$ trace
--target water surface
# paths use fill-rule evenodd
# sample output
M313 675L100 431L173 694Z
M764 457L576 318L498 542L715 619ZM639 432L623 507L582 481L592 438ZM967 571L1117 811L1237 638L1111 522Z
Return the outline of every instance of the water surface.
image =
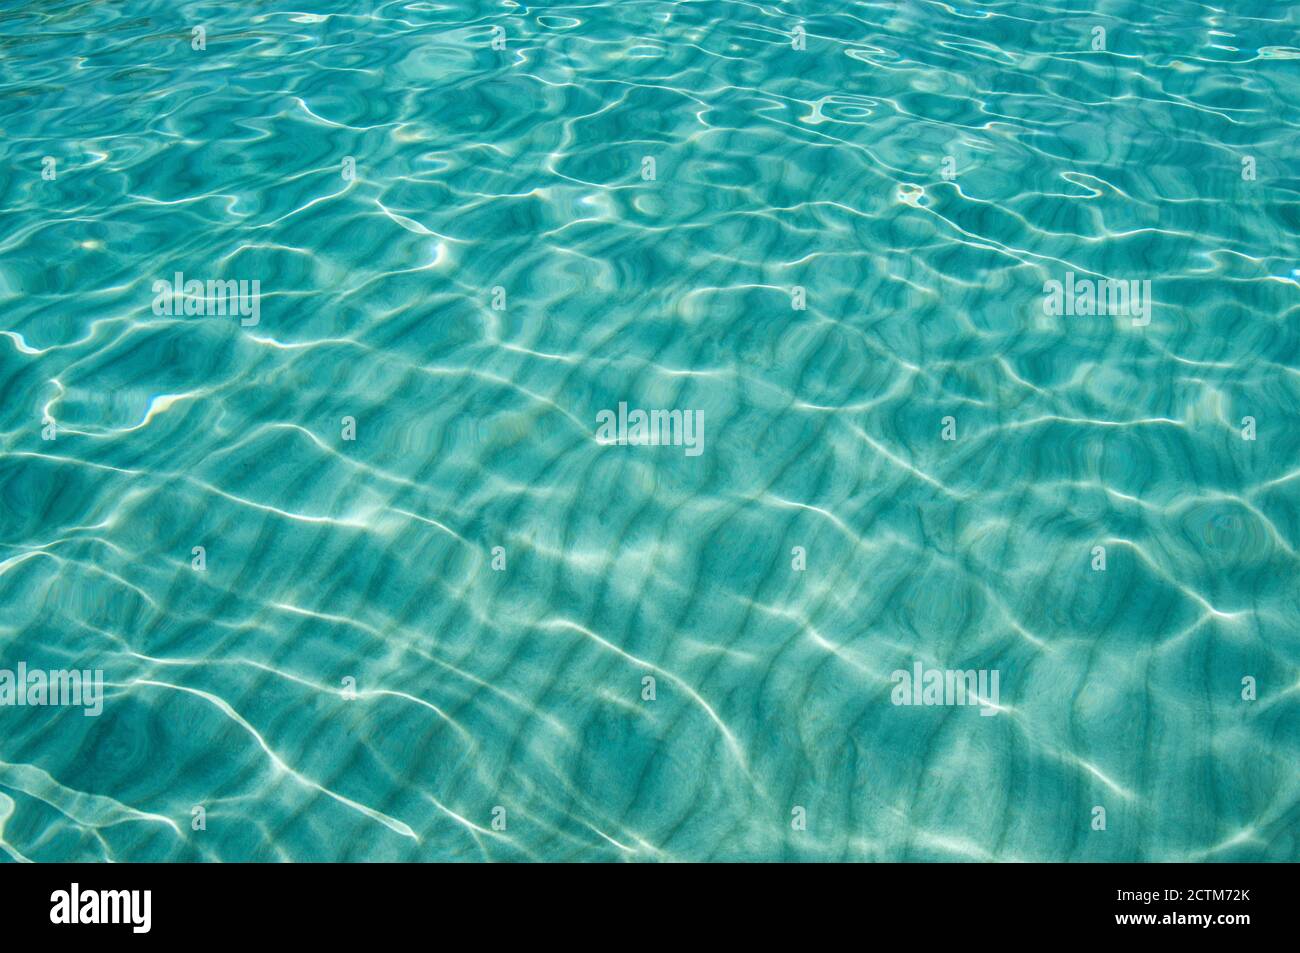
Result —
M10 860L1298 860L1300 814L1300 259L1300 6L1245 0L1226 13L1206 3L696 3L102 2L48 2L0 6L0 667L103 669L107 695L99 718L68 707L0 707L0 857ZM597 414L620 405L703 414L704 452L598 441ZM928 668L999 672L999 709L891 704L892 674ZM1150 318L1045 314L1045 281L1151 281ZM185 279L259 281L256 324L236 314L157 313L155 283Z

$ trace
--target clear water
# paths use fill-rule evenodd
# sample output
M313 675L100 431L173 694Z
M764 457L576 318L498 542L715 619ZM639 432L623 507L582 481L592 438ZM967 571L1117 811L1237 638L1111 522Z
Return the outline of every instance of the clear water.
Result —
M98 718L68 706L0 707L0 857L9 860L1300 860L1300 251L1300 6L1275 2L1046 4L637 2L537 5L402 2L210 3L23 1L0 12L0 668L102 669L106 696ZM995 714L967 706L893 704L894 672L917 665L999 673ZM620 406L702 413L703 452L598 440L597 415ZM1149 324L1126 314L1048 315L1043 285L1068 276L1151 283ZM174 276L259 281L258 320L154 307Z

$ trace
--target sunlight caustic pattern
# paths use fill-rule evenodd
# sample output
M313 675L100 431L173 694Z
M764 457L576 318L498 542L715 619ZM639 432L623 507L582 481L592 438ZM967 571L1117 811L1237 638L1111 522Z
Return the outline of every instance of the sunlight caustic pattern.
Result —
M554 4L331 0L301 2L0 2L0 860L286 860L1300 860L1300 6L1273 2L1208 3L660 2Z

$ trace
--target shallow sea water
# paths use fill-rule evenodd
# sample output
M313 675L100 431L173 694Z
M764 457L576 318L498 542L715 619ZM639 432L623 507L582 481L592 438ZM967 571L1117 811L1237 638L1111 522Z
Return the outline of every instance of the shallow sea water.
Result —
M102 669L106 696L98 718L73 707L0 706L0 860L1300 860L1300 40L1300 6L1272 2L1042 4L649 2L562 4L383 2L53 2L0 4L0 668ZM1068 276L1151 282L1151 319L1045 314L1044 283ZM620 405L702 413L702 453L598 440L597 415ZM895 670L997 671L999 707L892 704ZM156 314L154 282L258 279L258 323L229 314Z

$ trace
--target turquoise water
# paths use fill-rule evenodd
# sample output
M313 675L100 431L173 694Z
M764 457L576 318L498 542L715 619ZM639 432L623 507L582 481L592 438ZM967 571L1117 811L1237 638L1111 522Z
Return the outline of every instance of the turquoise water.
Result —
M52 2L2 4L0 52L0 667L103 670L103 714L40 704L0 707L0 857L9 860L1300 860L1300 175L1300 7L1276 3L1069 4L635 2L551 5L390 2ZM996 706L896 705L894 671L996 672ZM598 436L598 415L620 407L692 412L701 452ZM1141 295L1102 314L1048 314L1044 283L1113 279ZM205 282L250 282L222 314ZM203 296L170 300L174 274L205 283Z

